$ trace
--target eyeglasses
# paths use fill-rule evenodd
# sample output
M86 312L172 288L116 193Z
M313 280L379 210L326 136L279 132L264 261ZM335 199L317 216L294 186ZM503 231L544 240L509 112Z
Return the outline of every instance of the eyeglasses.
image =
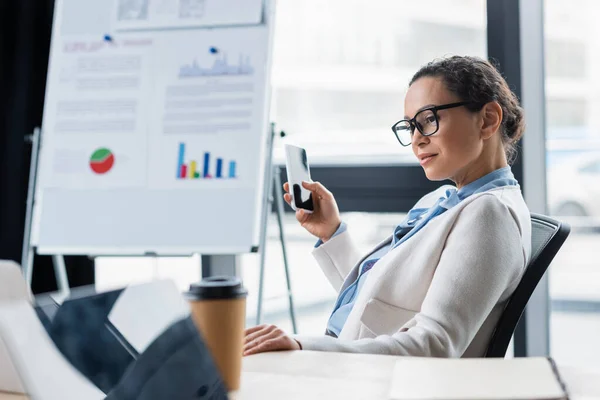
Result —
M411 119L402 119L392 126L392 130L402 146L409 146L411 143L415 128L424 136L430 136L436 133L439 129L439 123L437 111L473 104L479 104L470 101L460 102L437 106L428 107L420 111Z

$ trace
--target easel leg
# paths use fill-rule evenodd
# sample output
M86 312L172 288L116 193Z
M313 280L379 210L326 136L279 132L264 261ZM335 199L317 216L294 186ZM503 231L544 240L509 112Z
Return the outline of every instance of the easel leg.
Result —
M263 301L264 293L264 281L266 254L267 233L268 219L271 212L274 200L276 203L276 210L279 229L279 233L282 249L289 305L290 316L294 335L297 333L297 327L291 285L286 247L284 235L283 220L284 213L282 188L280 175L281 171L279 166L272 167L272 150L275 134L275 129L274 124L271 124L270 140L268 146L269 151L265 181L266 183L266 193L264 205L260 235L260 250L258 299L257 304L256 325L260 325L262 320ZM275 199L273 193L275 191Z
M35 255L35 251L33 246L28 246L27 254L28 254L25 260L23 265L25 277L27 283L29 288L31 289L33 272L33 267Z
M24 275L29 288L31 288L35 253L34 247L31 243L31 234L33 223L33 212L37 175L37 169L39 157L41 128L35 128L33 134L27 137L25 141L30 141L32 146L29 176L29 180L26 207L26 217L25 221L23 245L21 262Z
M63 294L69 294L70 290L64 257L61 255L52 255L53 263L57 284L58 290Z
M274 173L274 181L276 196L275 194L275 199L277 207L277 216L284 265L287 288L287 292L289 303L289 309L292 326L294 334L297 334L297 329L291 284L285 239L284 236L283 217L284 213L283 200L282 201L283 195L280 174L280 168L276 167Z
M266 204L263 214L260 235L260 250L259 273L258 296L257 304L256 325L260 325L262 320L262 315L264 291L264 275L265 271L267 234L268 219L272 206L273 200L272 189L273 181L272 172L268 175L266 183L268 186L268 192ZM272 168L270 168L271 172Z

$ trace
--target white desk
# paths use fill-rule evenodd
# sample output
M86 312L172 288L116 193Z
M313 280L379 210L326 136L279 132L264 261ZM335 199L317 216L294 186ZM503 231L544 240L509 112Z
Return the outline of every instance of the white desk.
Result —
M372 355L300 351L296 352L265 353L245 358L243 364L242 389L231 398L237 400L262 399L334 399L338 398L353 399L388 400L393 368L397 357ZM570 369L560 369L560 372L568 387L571 400L600 400L600 375L588 374Z
M396 357L388 356L301 351L292 352L266 353L244 358L242 382L242 390L231 396L231 400L259 400L330 399L344 398L350 400L358 399L379 400L387 400L390 387L390 381ZM600 374L585 373L571 369L559 369L568 386L572 400L600 400ZM27 397L0 393L0 400L27 400Z

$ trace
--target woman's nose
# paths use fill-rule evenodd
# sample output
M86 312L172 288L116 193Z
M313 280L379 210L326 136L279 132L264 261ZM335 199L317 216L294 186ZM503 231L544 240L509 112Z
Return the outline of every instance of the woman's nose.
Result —
M420 144L424 144L428 143L430 137L422 135L420 131L417 129L415 129L412 137L411 141L413 145L418 147Z

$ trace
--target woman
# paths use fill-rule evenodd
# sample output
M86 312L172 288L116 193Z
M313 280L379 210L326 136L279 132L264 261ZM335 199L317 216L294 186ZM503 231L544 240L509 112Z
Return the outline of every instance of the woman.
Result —
M277 350L314 350L442 357L483 357L501 312L520 280L531 254L531 224L529 211L508 165L515 155L514 145L523 134L524 125L523 114L516 98L499 72L488 62L477 58L456 56L429 63L418 71L411 81L405 100L405 117L392 128L401 144L411 147L429 180L451 179L456 186L444 186L422 198L388 238L363 257L358 253L340 216L333 196L321 183L304 183L315 197L315 212L311 215L298 210L296 217L306 230L319 238L313 254L329 280L340 293L328 323L326 335L319 337L290 337L275 326L259 326L246 330L244 355ZM291 201L287 192L284 200Z

